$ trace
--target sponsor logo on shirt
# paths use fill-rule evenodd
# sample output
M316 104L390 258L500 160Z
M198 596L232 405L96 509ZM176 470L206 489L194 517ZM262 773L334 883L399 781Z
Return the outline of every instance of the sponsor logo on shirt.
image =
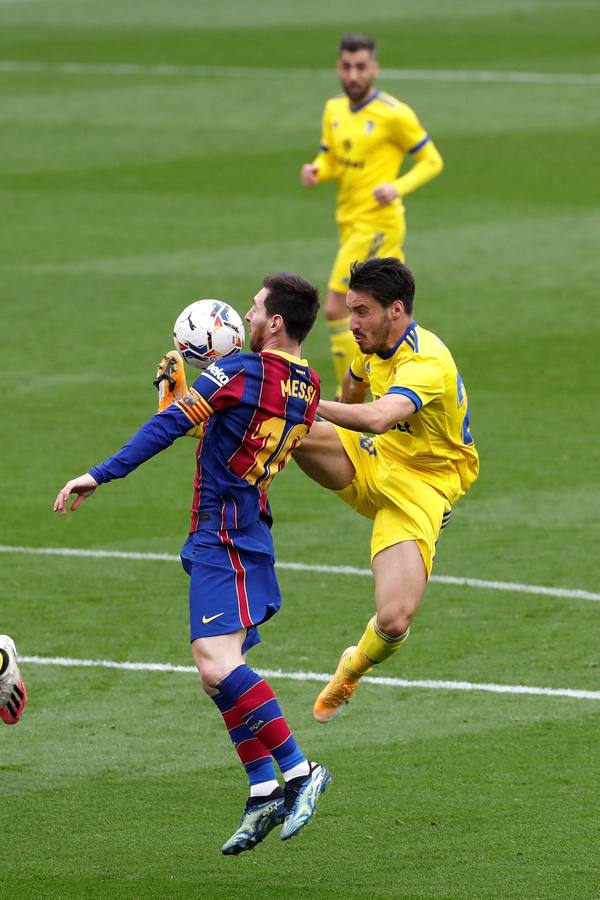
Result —
M222 386L228 383L229 377L222 368L215 363L213 363L205 369L205 374L218 384Z

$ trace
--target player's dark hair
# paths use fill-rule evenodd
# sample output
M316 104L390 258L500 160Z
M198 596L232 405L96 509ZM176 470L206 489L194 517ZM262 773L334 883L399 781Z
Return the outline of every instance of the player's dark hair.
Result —
M412 314L415 285L413 274L410 269L397 258L389 257L367 259L363 262L353 262L350 269L349 290L363 290L375 298L382 306L387 307L397 300L402 300L406 314Z
M269 292L265 300L265 308L270 317L276 314L281 315L288 335L295 340L301 343L310 331L316 319L320 304L318 290L302 276L285 272L267 274L263 281L263 285Z
M339 54L343 51L356 52L360 50L367 50L374 58L376 54L376 42L371 38L361 33L347 33L342 36L339 47Z

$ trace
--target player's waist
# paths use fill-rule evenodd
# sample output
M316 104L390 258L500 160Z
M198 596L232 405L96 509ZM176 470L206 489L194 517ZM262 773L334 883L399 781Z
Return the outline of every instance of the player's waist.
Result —
M391 449L381 445L376 438L377 455L382 466L391 467L398 465L411 472L418 478L440 489L445 496L453 494L457 486L461 484L461 471L462 458L455 459L435 456L428 454L406 454L395 448Z
M190 533L203 530L236 529L249 527L259 521L263 521L270 525L272 521L270 510L267 504L261 505L257 491L252 497L248 495L241 498L222 497L208 494L204 494L195 492L191 513Z
M384 206L378 204L372 193L360 202L353 200L345 202L338 199L336 210L336 220L340 225L355 224L373 225L393 227L402 227L404 222L404 208L401 200L397 199L391 204Z

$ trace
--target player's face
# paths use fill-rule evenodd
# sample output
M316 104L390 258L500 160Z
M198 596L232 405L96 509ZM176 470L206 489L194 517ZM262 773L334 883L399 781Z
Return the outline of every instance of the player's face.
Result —
M262 288L254 297L251 307L245 316L245 320L249 323L250 333L250 348L252 352L259 352L263 347L267 338L267 324L270 318L265 307L265 300L268 295L268 289Z
M379 69L377 62L370 52L365 49L354 51L342 50L339 56L337 66L337 72L344 90L353 105L357 105L367 98L371 90L373 82L378 73Z
M384 307L368 293L361 291L356 291L349 290L347 296L346 303L350 316L349 326L356 342L363 353L385 352L393 346L394 340L390 337L393 325L390 315L390 308Z

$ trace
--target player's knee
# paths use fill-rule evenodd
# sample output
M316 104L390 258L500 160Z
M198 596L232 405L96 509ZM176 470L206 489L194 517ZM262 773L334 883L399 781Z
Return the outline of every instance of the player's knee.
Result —
M406 633L414 616L416 609L399 608L401 609L385 609L378 612L377 617L377 626L385 635L392 639L396 639Z
M226 673L223 672L221 664L213 658L200 652L197 647L193 646L193 657L199 674L202 687L205 692L209 694L214 691L218 683Z

